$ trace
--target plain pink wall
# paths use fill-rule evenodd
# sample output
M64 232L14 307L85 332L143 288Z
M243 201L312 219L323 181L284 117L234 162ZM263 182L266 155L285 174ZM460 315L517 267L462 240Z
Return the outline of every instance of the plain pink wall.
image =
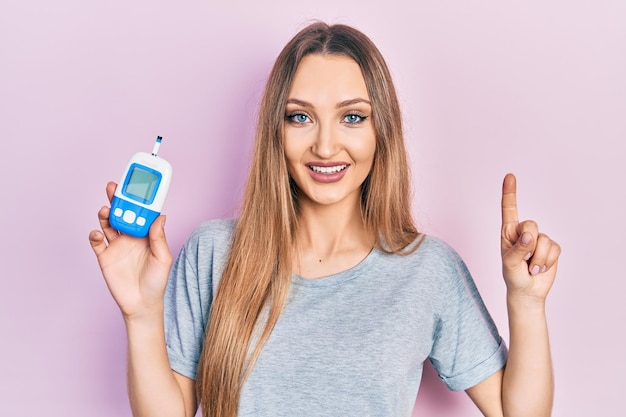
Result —
M139 1L19 0L0 3L0 186L3 192L0 213L0 349L1 357L0 416L129 416L125 390L125 335L120 315L105 286L87 240L87 233L97 226L96 212L105 202L105 181L118 179L129 155L138 150L149 150L156 135L165 137L160 154L172 162L175 176L166 208L168 238L175 253L193 228L204 219L234 215L246 175L258 100L271 64L284 43L312 18L351 24L363 30L377 43L390 65L402 103L415 183L415 213L422 230L444 238L464 256L503 335L508 336L499 260L499 195L502 176L510 170L518 174L520 216L533 218L563 246L559 276L549 300L549 317L557 385L554 416L623 416L625 285L623 244L626 172L621 144L626 138L626 4L622 1L529 1L512 4L494 0L458 1L317 1L312 3L232 1ZM415 416L479 416L463 393L449 393L427 368Z

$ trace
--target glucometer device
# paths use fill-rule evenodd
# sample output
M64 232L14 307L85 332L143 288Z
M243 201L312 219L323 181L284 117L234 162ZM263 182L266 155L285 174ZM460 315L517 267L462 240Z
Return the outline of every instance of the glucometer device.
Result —
M139 152L132 156L117 187L112 200L109 221L112 227L121 232L136 237L145 237L148 233L150 226L160 214L168 192L172 176L172 169L170 163L157 155L163 137L158 135L152 153Z

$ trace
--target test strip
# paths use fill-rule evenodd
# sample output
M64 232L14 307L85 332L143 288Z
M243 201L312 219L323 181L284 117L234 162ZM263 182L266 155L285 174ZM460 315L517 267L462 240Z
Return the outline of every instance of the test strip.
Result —
M154 156L157 156L160 145L162 141L162 137L161 136L157 136L152 152L153 157Z

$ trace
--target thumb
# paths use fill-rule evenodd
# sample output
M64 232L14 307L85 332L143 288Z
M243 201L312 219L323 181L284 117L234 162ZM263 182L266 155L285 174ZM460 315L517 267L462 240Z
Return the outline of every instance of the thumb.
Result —
M160 215L152 224L149 230L149 235L150 247L153 254L160 262L171 262L171 254L166 239L164 228L166 220L166 215Z
M521 267L527 269L528 267L526 262L531 258L536 246L536 240L531 232L525 231L521 235L517 241L507 252L503 254L503 266L510 270L515 270Z

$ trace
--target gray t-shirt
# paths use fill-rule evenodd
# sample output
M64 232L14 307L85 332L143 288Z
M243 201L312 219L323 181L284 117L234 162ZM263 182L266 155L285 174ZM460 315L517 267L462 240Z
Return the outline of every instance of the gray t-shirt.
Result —
M458 255L441 240L426 235L418 250L407 256L385 254L375 249L361 262L349 270L320 279L305 279L294 275L287 303L250 376L244 386L240 400L239 417L345 416L410 416L421 380L423 360L429 359L446 385L453 390L464 390L476 384L503 367L507 357L507 349L485 307L466 267ZM165 299L165 321L167 349L172 370L195 380L212 298L227 259L234 220L214 220L199 226L183 247L169 278Z

